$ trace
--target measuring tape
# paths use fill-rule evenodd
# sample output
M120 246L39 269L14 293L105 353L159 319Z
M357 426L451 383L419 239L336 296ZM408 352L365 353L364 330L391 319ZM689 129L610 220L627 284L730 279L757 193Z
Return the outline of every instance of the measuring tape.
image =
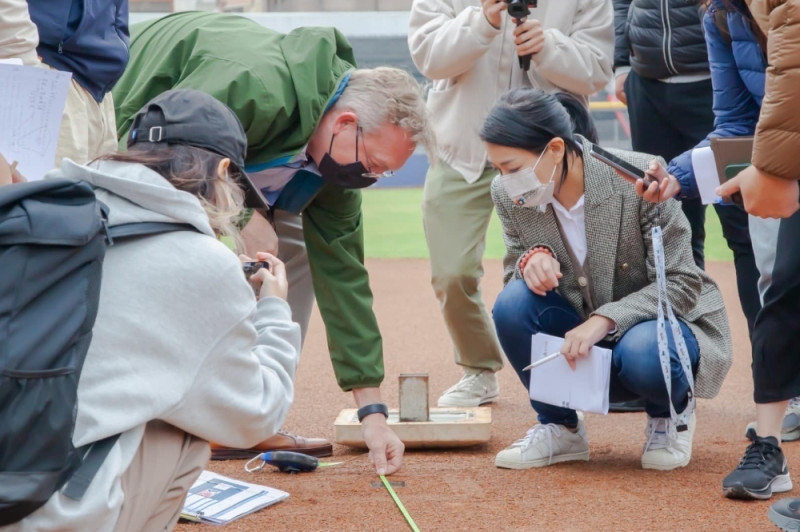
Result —
M380 478L383 484L386 488L409 525L412 531L417 532L421 532L397 495L393 488L384 475L379 475Z

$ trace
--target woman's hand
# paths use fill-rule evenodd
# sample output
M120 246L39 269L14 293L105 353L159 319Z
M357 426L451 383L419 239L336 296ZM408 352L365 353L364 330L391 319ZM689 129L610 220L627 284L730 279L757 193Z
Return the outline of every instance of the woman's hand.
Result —
M576 363L578 359L588 356L589 352L593 346L607 336L609 332L613 330L615 326L613 321L603 316L594 315L577 327L569 331L565 335L565 340L561 348L561 352L565 357L572 370L576 370Z
M560 270L560 263L548 253L542 252L537 252L530 256L523 272L523 278L531 291L540 296L545 296L547 292L559 286L559 281L562 277Z
M274 296L286 300L288 292L288 283L284 263L272 254L264 252L257 252L255 260L265 262L269 264L269 268L261 268L250 277L249 281L256 291L258 295L258 299ZM240 259L244 262L251 262L254 260L245 255L239 255Z
M544 31L540 21L529 17L515 28L514 33L517 55L523 57L541 52L545 44L545 40Z
M659 203L674 197L681 192L681 185L675 177L667 172L665 168L655 160L651 160L648 168L645 172L649 178L650 184L646 185L644 180L640 179L634 179L617 171L621 177L634 184L636 193L645 200L652 203Z

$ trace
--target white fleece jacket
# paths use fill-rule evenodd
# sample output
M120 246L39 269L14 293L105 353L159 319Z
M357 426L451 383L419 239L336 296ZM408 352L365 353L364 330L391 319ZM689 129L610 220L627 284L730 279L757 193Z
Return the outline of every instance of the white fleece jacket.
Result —
M497 30L489 24L482 11L480 0L414 0L410 16L408 42L413 61L421 73L433 81L427 102L437 140L439 157L471 183L477 180L486 166L486 152L478 133L488 112L500 95L512 88L527 87L568 91L585 99L605 86L611 78L614 44L613 11L610 0L539 0L537 8L532 9L530 17L540 20L544 29L545 43L542 51L532 56L531 65L527 77L520 68L514 45L514 21L504 12L502 27Z
M140 165L102 162L91 168L65 160L60 168L47 176L83 179L98 187L97 195L110 209L110 225L141 221L189 223L202 232L181 231L120 242L109 248L105 259L99 308L92 341L79 382L77 422L73 439L78 447L118 433L122 434L79 503L56 493L47 504L24 520L1 531L112 531L125 499L120 480L136 453L147 421L160 419L200 438L235 447L249 447L275 433L281 427L293 398L293 381L300 351L300 327L291 321L290 307L281 299L272 297L256 301L250 286L245 280L238 257L215 238L197 197L174 188L164 178Z

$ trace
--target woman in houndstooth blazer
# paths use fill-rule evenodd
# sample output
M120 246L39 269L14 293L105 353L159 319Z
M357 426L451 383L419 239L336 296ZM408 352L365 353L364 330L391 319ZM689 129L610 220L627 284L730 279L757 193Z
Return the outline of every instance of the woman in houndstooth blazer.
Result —
M504 288L494 305L493 316L501 346L527 389L530 375L522 370L531 360L531 334L543 333L566 338L561 351L571 366L597 343L612 348L610 401L645 398L647 415L646 440L642 457L642 468L668 470L689 464L696 416L692 413L686 430L679 430L670 414L667 391L659 360L656 327L658 300L651 231L654 224L662 226L669 299L680 325L692 365L696 396L707 398L715 397L732 362L730 334L722 297L714 281L693 263L689 225L676 200L665 202L660 208L637 197L633 187L608 166L588 155L591 142L576 133L594 129L584 105L565 94L552 95L537 89L519 89L505 94L491 111L481 131L491 162L501 172L492 184L492 196L503 227L506 246ZM588 441L585 428L576 411L531 400L540 422L495 458L497 467L521 469L572 460L588 460ZM672 335L668 333L671 361L672 401L679 414L689 405L689 381L680 364ZM616 150L614 154L643 169L653 156Z

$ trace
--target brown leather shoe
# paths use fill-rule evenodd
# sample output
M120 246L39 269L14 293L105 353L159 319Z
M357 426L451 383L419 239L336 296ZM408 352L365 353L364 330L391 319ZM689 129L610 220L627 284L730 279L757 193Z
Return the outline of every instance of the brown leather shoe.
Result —
M248 449L228 448L215 443L210 443L212 455L211 460L248 459L264 452L273 451L293 451L317 457L332 456L332 444L323 438L308 438L295 435L281 430L277 434Z

